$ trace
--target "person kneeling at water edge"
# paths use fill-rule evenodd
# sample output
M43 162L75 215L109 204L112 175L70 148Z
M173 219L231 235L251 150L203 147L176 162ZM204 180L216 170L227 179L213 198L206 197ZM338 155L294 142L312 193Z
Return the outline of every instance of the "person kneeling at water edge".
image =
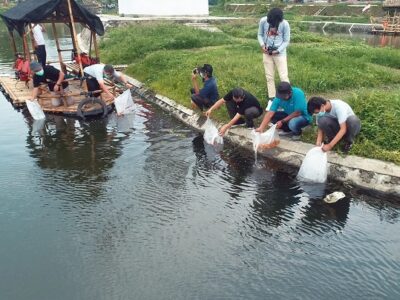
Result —
M124 76L120 73L115 71L112 65L95 64L84 68L85 75L89 77L86 81L88 89L90 92L94 91L101 90L112 99L116 97L109 91L109 87L105 86L104 78L112 81L116 80L116 81L124 83L129 89L133 86L128 83ZM96 98L100 94L95 94Z
M195 68L192 73L192 81L193 87L191 90L191 102L193 108L198 108L202 111L205 108L209 108L216 102L219 97L216 81L212 74L213 70L212 66L208 64L204 64L204 66ZM202 79L204 85L202 89L199 89L197 79L198 74Z
M43 67L41 63L35 62L31 62L30 65L31 72L33 75L33 87L34 87L32 95L32 99L36 99L40 93L39 88L41 84L47 84L50 91L53 91L62 94L68 86L68 82L63 82L65 76L63 72L50 65L46 65Z
M257 118L261 115L263 111L259 102L256 97L248 92L241 88L235 88L229 92L222 98L215 103L205 114L208 118L212 112L220 107L225 103L227 107L228 112L231 118L231 121L223 126L221 128L219 132L221 136L225 134L228 129L234 125L238 125L244 123L243 116L245 117L246 126L249 128L254 128L254 123L253 119Z
M293 133L292 139L299 140L302 132L302 128L303 128L311 123L311 116L308 114L306 98L304 92L300 89L296 87L291 87L290 83L286 82L281 82L278 86L276 95L269 110L266 114L260 126L255 130L258 132L263 132L269 123L271 122L277 125L276 128L284 131Z
M308 110L310 114L317 114L317 120L318 132L316 145L320 147L323 142L327 143L322 146L322 151L330 151L343 137L345 142L342 150L346 153L350 150L356 136L360 131L361 127L361 123L358 117L354 113L351 107L345 102L341 100L327 100L321 97L312 97L308 103Z

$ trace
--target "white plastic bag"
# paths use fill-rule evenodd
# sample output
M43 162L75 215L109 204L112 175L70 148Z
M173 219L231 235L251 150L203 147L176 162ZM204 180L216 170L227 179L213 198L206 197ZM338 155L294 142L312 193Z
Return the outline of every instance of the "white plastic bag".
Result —
M263 133L258 133L253 130L252 134L253 138L253 148L255 152L259 149L262 150L273 148L277 146L279 144L280 140L278 131L276 128L276 124Z
M45 115L40 105L37 101L38 100L26 100L27 108L34 120L38 120L45 119Z
M135 107L130 90L127 90L124 92L116 98L114 102L116 110L118 115L129 114L134 112L135 108Z
M300 180L312 182L322 183L326 181L327 179L328 170L327 153L322 150L322 147L315 147L308 151L303 161L297 176Z
M205 131L204 135L204 139L206 142L207 143L213 145L219 144L223 144L223 140L222 136L220 136L217 128L210 118L207 118L207 119L203 127L204 127Z

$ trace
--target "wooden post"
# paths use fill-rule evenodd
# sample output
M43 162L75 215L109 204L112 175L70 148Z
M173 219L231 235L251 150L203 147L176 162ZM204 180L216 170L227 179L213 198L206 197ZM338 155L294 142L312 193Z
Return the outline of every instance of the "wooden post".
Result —
M97 34L93 31L92 30L93 40L95 50L95 54L98 61L99 64L100 62L100 60L98 47L96 35Z
M10 41L12 50L13 50L14 54L15 58L17 54L17 49L15 41L14 35L12 31L8 31L9 33Z
M29 23L29 34L31 39L32 49L35 50L36 41L34 40L33 29L31 23ZM38 60L37 57L36 55L36 60ZM38 26L37 23L36 26Z
M31 61L30 52L27 39L26 35L25 31L22 37L23 41L24 56L25 60Z
M64 72L65 74L65 68L63 62L60 46L57 33L56 27L54 22L52 22L52 28L54 37L56 44L58 55L60 66L61 68Z
M80 58L80 55L81 54L77 41L77 36L74 22L74 18L72 12L71 0L67 0L69 12L71 24L73 39L75 46L76 44L76 49L78 57ZM84 71L83 73L83 68L82 64L81 59L79 59L79 65L81 74L83 77Z

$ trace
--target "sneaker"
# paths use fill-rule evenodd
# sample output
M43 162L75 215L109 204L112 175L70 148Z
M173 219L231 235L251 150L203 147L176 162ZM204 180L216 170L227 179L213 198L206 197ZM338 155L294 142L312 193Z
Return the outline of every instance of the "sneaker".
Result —
M285 136L292 135L292 132L290 131L285 131L282 129L278 129L278 132L280 136Z
M293 141L297 141L301 140L301 135L292 135L292 137L291 137Z
M353 144L352 142L345 142L345 143L342 148L342 151L347 154L351 149Z

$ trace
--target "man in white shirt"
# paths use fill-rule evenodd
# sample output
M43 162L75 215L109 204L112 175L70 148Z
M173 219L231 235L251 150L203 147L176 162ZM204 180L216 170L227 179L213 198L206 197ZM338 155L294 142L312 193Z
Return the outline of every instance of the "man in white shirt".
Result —
M317 114L318 133L317 138L316 145L320 146L325 139L326 144L321 149L325 151L329 151L343 138L345 142L342 149L345 153L349 152L356 136L360 131L361 127L361 123L358 117L354 113L351 107L345 102L341 100L327 100L321 97L312 97L308 102L307 107L309 114Z
M46 57L47 55L45 46L45 42L43 34L44 31L45 33L45 29L42 25L38 24L32 24L32 31L34 39L33 42L34 42L35 52L38 61L44 68L46 64Z
M115 80L123 83L129 88L133 86L128 83L124 76L120 73L115 71L112 65L95 64L84 68L85 75L89 77L86 81L88 89L88 91L93 91L102 90L106 94L112 99L114 99L114 95L110 92L108 87L104 84L104 79L107 79L113 81ZM99 94L95 94L95 96L99 96Z

